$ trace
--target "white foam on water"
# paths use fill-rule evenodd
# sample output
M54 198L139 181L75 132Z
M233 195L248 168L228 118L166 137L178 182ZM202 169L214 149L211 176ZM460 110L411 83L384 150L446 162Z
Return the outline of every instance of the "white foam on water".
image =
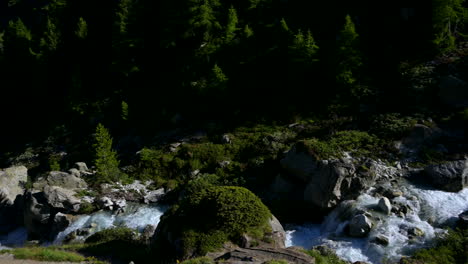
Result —
M165 207L148 205L129 205L124 214L115 215L107 211L100 211L93 214L80 217L65 230L59 233L53 243L58 244L62 243L69 234L77 230L85 228L89 228L94 223L96 226L89 235L107 229L122 226L128 227L134 229L136 229L141 232L148 225L157 226L161 217L166 209Z
M432 242L437 235L445 231L438 226L442 224L453 224L460 213L468 210L468 188L456 193L420 188L412 185L400 186L406 197L398 197L392 200L413 209L403 217L399 217L392 213L389 217L371 210L378 203L379 199L367 194L360 195L356 201L356 208L371 212L374 216L374 227L367 238L350 238L343 232L348 222L339 218L344 214L337 208L327 216L322 224L286 225L286 246L300 246L307 249L319 245L325 245L335 250L336 254L343 259L351 262L360 261L378 264L386 260L394 261ZM372 242L379 234L388 237L389 245L383 246ZM413 237L408 234L410 230L416 228L422 230L424 234L420 237Z

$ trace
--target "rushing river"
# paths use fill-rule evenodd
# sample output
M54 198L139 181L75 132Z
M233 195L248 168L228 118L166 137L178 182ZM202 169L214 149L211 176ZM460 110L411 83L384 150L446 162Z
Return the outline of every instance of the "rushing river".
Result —
M100 211L93 214L80 217L65 230L59 233L54 241L54 244L59 244L71 233L75 231L90 227L93 224L92 232L87 235L89 235L105 229L123 226L138 230L140 233L149 225L157 226L161 217L166 209L166 207L162 206L148 205L128 204L123 214L115 215L108 211Z
M367 238L351 238L345 235L344 230L349 221L340 221L338 217L339 213L337 208L327 216L322 224L311 224L286 226L287 231L286 246L300 246L307 248L318 245L324 244L335 250L338 256L351 262L362 261L378 264L386 260L398 260L402 256L410 254L414 250L430 243L438 233L445 232L438 226L445 225L453 225L459 214L468 209L468 187L457 193L453 193L435 190L418 188L412 185L401 186L405 195L394 199L397 203L407 205L413 209L403 217L398 217L393 213L389 216L381 216ZM378 199L364 193L357 200L357 207L369 211L378 203ZM371 242L377 235L383 235L389 238L389 246L384 246ZM411 238L407 231L413 228L417 228L423 231L424 235L418 238ZM377 217L379 213L373 212Z
M468 188L456 193L421 188L410 184L405 184L399 188L405 194L392 200L413 209L403 217L399 217L394 214L387 216L373 210L379 199L370 195L371 191L358 197L355 207L372 213L376 220L368 238L351 238L345 234L345 228L349 222L340 220L340 207L331 212L321 224L285 225L287 231L286 246L301 246L307 249L317 245L326 245L335 250L339 257L349 261L363 261L376 264L383 263L385 259L392 260L398 260L401 256L408 255L415 249L428 245L438 233L445 232L439 227L454 224L459 214L468 209ZM162 206L133 204L129 203L124 213L117 215L107 211L100 211L93 214L79 217L65 230L57 235L54 244L60 244L72 232L86 229L90 230L86 235L78 238L82 239L96 232L113 227L124 226L141 231L149 225L157 226L161 217L167 208ZM19 228L5 236L0 236L0 250L5 246L21 246L27 240L27 234L25 228ZM383 246L372 242L375 237L383 234L389 241L389 246ZM420 237L411 237L407 231L413 228L417 228L425 233Z

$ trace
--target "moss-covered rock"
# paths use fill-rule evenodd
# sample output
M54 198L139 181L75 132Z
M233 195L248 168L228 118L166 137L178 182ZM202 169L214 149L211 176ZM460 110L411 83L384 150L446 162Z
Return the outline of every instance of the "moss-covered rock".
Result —
M157 256L169 256L173 258L183 259L196 256L201 256L222 246L225 241L239 242L241 236L246 233L255 238L262 239L266 233L270 232L269 220L271 216L269 209L262 203L260 199L247 189L240 187L208 186L204 189L198 188L188 190L184 199L177 205L168 210L162 218L154 237L155 239L154 245Z

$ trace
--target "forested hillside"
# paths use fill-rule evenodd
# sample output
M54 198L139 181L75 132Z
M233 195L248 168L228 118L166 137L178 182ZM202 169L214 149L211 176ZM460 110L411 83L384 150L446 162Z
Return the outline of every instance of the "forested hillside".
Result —
M290 120L294 116L311 115L351 115L390 111L413 111L422 107L413 102L415 95L403 85L402 72L419 62L455 47L465 36L466 9L461 1L436 0L381 7L369 1L321 1L253 0L231 1L212 0L168 1L116 0L112 1L30 0L1 0L0 5L0 44L1 112L3 117L2 144L14 146L36 136L46 136L53 127L65 124L68 129L80 128L84 134L93 130L100 121L120 135L131 133L142 135L176 124L198 124L209 121L229 123L264 120ZM429 108L430 98L423 103Z

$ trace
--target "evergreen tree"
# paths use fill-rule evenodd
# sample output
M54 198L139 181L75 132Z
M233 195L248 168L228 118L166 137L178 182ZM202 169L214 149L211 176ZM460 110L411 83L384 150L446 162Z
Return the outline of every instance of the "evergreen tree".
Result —
M95 142L93 145L95 153L95 159L94 163L96 167L97 172L96 174L97 178L95 180L97 183L106 182L118 181L123 175L119 168L119 161L117 158L117 154L112 148L112 143L113 141L108 131L102 124L98 124L95 134Z
M40 42L41 48L46 49L49 51L55 51L57 48L59 44L60 38L60 34L56 26L49 17L47 20L46 30L44 33L44 37L40 39L42 40Z
M228 21L226 29L226 42L230 42L234 37L235 36L235 32L239 29L237 28L238 20L236 9L235 10L232 6L229 8Z
M77 30L76 28L75 35L80 39L84 39L87 37L88 31L88 26L86 21L81 17L80 17L78 22L77 25Z
M130 11L132 7L132 0L121 0L119 3L118 7L117 16L117 23L119 30L120 33L123 34L127 33L128 28L129 18Z
M314 39L310 30L309 29L305 37L300 29L294 37L293 44L290 48L292 49L293 53L293 60L310 63L317 61L317 53L319 48Z
M433 19L434 39L433 41L439 51L446 51L455 48L455 44L456 36L460 33L459 31L464 25L467 21L468 15L467 9L463 6L464 0L433 0Z

